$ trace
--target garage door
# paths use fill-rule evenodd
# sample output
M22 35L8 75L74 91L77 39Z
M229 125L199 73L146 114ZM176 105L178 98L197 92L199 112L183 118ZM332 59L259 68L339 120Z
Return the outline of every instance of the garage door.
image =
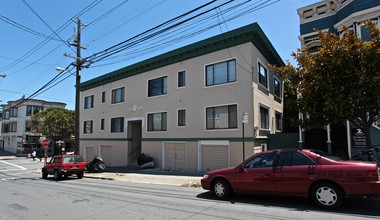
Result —
M202 145L202 172L206 172L217 169L222 168L228 167L228 146L222 145L223 146L217 145Z
M185 171L186 169L186 143L165 143L164 165L164 170L178 171Z
M85 147L85 157L87 158L85 158L87 162L88 162L92 161L95 155L95 151L94 147Z
M110 166L111 165L112 157L112 153L111 148L112 150L111 146L106 146L102 145L101 147L100 145L101 152L101 156L106 166Z

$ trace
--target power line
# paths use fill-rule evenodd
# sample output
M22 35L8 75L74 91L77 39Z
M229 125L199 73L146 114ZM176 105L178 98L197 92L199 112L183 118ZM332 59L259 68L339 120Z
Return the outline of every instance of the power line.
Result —
M123 5L129 1L130 0L124 0L124 1L108 11L102 15L100 16L96 19L88 24L87 25L87 26L92 25L98 22L103 19L109 15L114 11L119 8Z
M15 27L32 34L40 37L52 40L60 41L60 40L47 35L43 34L25 26L18 23L4 16L0 15L0 20L2 20L7 23Z
M206 31L217 26L244 15L263 8L281 0L273 2L270 0L254 2L253 4L246 5L248 3L253 3L249 0L245 1L222 10L221 13L227 16L223 17L223 21L212 21L210 24L208 20L219 16L216 14L209 15L210 12L220 8L234 1L230 0L218 5L190 17L186 18L187 15L189 15L203 7L210 5L217 1L212 1L201 6L186 13L176 17L155 27L141 33L120 43L106 49L82 60L84 62L98 62L107 58L111 59L112 56L125 50L129 49L149 43L150 43L149 47L142 48L129 51L129 53L141 53L146 54L159 49L178 42L190 37ZM34 97L55 86L66 79L71 76L59 76L62 78L57 78L45 85L30 97ZM158 44L151 44L152 39L156 41L156 43L161 42ZM97 58L97 60L91 60L91 58ZM245 8L240 8L245 4ZM183 35L175 34L179 32ZM159 39L164 37L164 39Z
M140 7L137 8L131 12L127 14L117 21L111 24L107 25L107 27L103 29L96 35L92 37L92 39L88 40L93 42L98 40L110 34L116 30L120 28L127 23L148 12L156 7L160 5L167 0L159 0L161 1L154 0L150 0ZM93 26L91 25L86 27L86 29L87 29ZM123 22L122 22L125 18L127 20ZM145 7L148 6L146 10Z
M43 22L54 34L55 35L71 49L73 49L65 42L67 41L65 41L59 36L57 32L53 30L37 12L28 4L26 0L23 0L24 4L27 5L28 8Z
M85 58L86 62L87 61L91 60L92 62L96 62L119 52L130 46L141 42L148 39L153 36L162 33L188 21L199 15L197 15L174 24L170 26L158 31L148 35L145 34L147 34L164 26L174 22L203 8L215 2L217 0L214 0L207 3L192 10L163 23L139 34L109 48L100 52L96 53L90 57ZM227 2L220 5L224 5L234 1L235 0L231 0ZM211 9L201 13L202 14L206 13L213 9ZM137 37L137 40L133 41L134 42L129 43L131 40L136 39ZM144 37L141 36L147 35ZM143 38L138 39L139 37Z
M45 39L42 41L30 50L20 57L13 62L0 69L1 71L5 71L16 66L23 60L24 60L32 55L48 43L51 40ZM62 31L70 25L72 20L73 19L86 13L93 8L103 1L104 0L94 0L93 2L88 5L79 12L73 16L67 21L59 28L56 31L56 33L60 33ZM37 61L37 62L42 59L40 57ZM12 75L16 73L12 73L8 75ZM51 37L55 34L51 34L50 37ZM69 41L71 38L67 40ZM66 44L66 42L63 43Z
M228 1L224 3L214 7L184 20L170 26L164 29L160 30L141 38L137 38L143 34L169 23L168 21L164 23L140 34L134 37L120 43L103 51L93 55L92 57L84 58L87 60L91 60L91 62L98 62L127 49L130 49L135 46L141 44L148 39L150 41L159 35L183 24L187 22L195 19L201 17L199 16L205 15L211 11L226 5L233 1ZM250 2L249 0L244 2L240 3L229 8L224 10L227 12L234 10ZM233 15L225 21L228 21L234 19L247 13L253 10L249 8L250 9L242 12L238 12L241 14ZM222 22L217 22L216 24L210 25L197 31L197 33L200 33L210 29L220 24ZM266 3L270 2L270 0L269 0L252 8L254 9ZM165 43L166 44L172 43L174 41L178 41L181 39L177 38L174 40L172 40ZM194 32L187 35L186 34L186 38L188 38L195 35ZM200 27L202 25L196 24ZM186 13L187 16L190 13ZM180 17L184 17L182 14ZM171 21L175 19L169 20ZM137 39L133 41L133 39Z

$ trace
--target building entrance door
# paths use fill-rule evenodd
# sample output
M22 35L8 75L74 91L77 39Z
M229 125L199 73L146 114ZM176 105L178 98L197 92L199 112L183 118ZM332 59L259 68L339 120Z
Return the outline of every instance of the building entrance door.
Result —
M141 154L141 148L142 128L142 121L140 120L136 120L138 121L129 121L128 124L128 161L131 162L135 162L137 159Z

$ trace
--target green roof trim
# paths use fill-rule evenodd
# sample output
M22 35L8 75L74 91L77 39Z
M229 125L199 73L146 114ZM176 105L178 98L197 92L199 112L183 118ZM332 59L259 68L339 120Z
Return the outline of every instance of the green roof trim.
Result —
M233 137L213 138L209 138L203 137L205 138L142 138L141 141L146 142L162 142L164 141L179 142L183 141L188 142L209 141L215 141L226 140L232 142L242 142L243 138L241 137L239 138ZM124 141L122 142L128 141L132 141L132 139L130 138L80 138L81 141ZM268 141L268 137L245 137L244 141L248 142L265 143Z
M259 50L268 61L269 63L281 66L285 65L283 61L271 43L257 23L254 23L207 39L206 39L174 50L146 60L128 66L87 81L80 84L80 90L83 91L116 81L155 69L203 55L235 46L249 42L252 42L255 47Z

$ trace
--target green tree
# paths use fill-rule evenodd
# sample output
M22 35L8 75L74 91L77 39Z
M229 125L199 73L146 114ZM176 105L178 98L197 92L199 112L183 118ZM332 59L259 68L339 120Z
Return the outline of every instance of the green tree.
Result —
M32 129L45 135L55 140L56 138L63 139L70 138L74 131L74 125L75 113L74 111L61 108L50 108L40 112L32 116Z
M319 31L319 37L321 44L318 53L311 53L307 50L298 49L297 53L292 53L299 66L294 66L289 63L283 67L272 67L284 78L284 82L293 91L298 91L297 106L301 112L307 113L308 117L303 120L303 126L320 126L342 122L348 120L361 129L365 135L367 142L367 148L371 147L370 129L373 123L380 119L380 30L371 21L364 24L371 33L371 41L363 41L352 31L344 27L345 35L341 38L333 33Z

